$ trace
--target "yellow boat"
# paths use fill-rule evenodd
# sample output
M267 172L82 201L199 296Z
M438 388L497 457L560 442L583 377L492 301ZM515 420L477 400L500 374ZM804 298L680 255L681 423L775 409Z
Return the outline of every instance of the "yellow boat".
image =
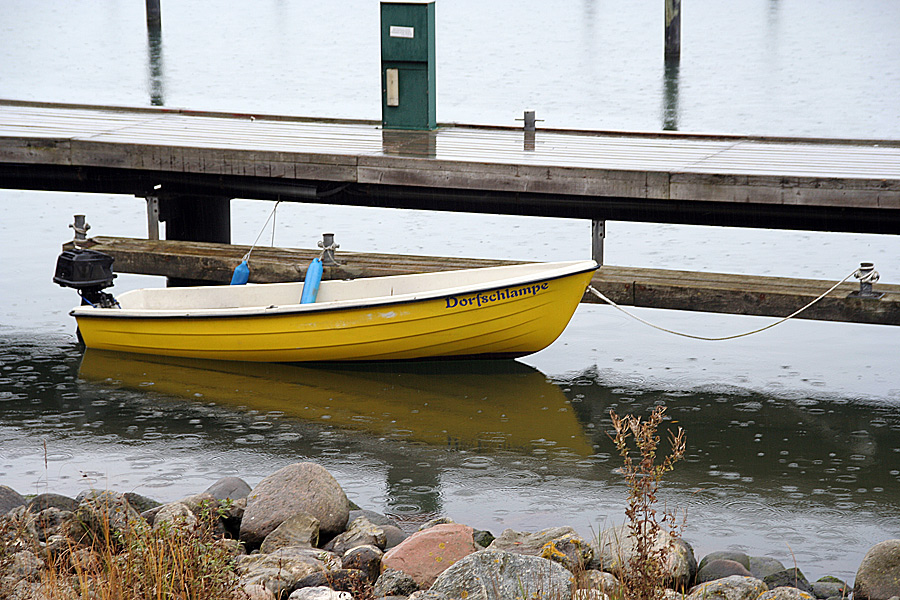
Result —
M77 319L81 337L88 348L180 357L259 362L366 361L475 357L482 358L518 357L539 351L554 341L568 324L597 266L593 260L518 265L340 281L322 281L315 303L300 305L303 283L286 283L132 290L122 294L111 308L99 304L80 306L69 313Z

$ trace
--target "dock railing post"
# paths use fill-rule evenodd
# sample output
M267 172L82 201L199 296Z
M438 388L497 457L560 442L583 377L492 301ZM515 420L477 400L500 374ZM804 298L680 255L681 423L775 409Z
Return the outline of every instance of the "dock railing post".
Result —
M592 259L597 262L598 265L603 265L603 251L605 235L605 220L592 220Z
M147 209L148 229L148 240L159 240L159 220L160 213L159 198L155 196L146 196Z

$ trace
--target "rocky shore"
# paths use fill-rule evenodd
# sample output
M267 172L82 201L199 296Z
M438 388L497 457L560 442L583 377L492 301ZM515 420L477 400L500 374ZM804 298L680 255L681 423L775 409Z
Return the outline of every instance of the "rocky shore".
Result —
M619 580L634 550L634 541L624 526L604 530L593 540L584 539L568 526L533 532L503 531L498 536L443 518L422 525L416 532L405 531L389 517L353 506L332 474L315 463L301 462L282 468L252 488L239 478L224 478L203 492L166 505L136 494L89 490L74 498L45 493L29 499L0 484L0 600L32 600L55 598L48 588L47 565L62 565L74 577L96 558L90 539L122 540L130 528L193 527L213 510L213 547L227 551L229 569L233 569L234 598L261 600L371 600L381 598L420 600L498 600L502 599L601 600L623 598ZM668 599L777 600L842 599L852 595L855 600L890 600L900 596L900 540L887 540L872 548L861 563L853 586L830 576L809 583L799 567L788 568L775 559L725 551L711 553L698 562L689 543L663 535L654 543L670 548L665 575Z

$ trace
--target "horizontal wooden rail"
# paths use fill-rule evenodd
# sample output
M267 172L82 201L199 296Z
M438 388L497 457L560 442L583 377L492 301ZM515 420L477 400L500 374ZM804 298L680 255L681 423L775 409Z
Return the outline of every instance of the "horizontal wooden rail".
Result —
M788 315L809 302L833 285L830 281L610 266L602 266L593 278L592 285L618 304L641 307L780 317ZM160 241L113 237L94 237L85 246L114 256L116 272L156 275L180 279L200 279L215 283L229 283L234 268L250 248L245 246L177 241ZM515 261L347 252L338 251L339 266L325 268L324 279L370 277L494 266L522 262ZM885 294L878 299L852 297L851 293L858 290L858 284L847 282L797 318L876 324L900 325L900 285L876 283L875 290ZM251 255L251 282L301 281L311 260L320 254L320 250L256 247ZM601 303L593 294L586 293L583 302Z

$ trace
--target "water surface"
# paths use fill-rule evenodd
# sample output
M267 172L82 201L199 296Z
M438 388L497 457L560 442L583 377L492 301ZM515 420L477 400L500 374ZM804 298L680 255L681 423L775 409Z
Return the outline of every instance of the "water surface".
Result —
M585 535L623 519L625 493L608 436L608 411L644 413L661 401L688 434L689 454L666 485L665 502L687 511L686 537L700 554L725 547L774 556L815 578L830 572L850 580L868 547L899 536L900 481L898 331L889 327L796 321L749 338L716 344L676 338L647 328L604 306L581 306L563 336L547 350L517 362L361 369L192 364L82 354L73 341L73 292L51 284L53 265L73 213L86 213L96 235L145 236L144 200L131 197L1 190L0 248L0 482L29 494L47 490L74 495L89 486L138 491L167 501L201 490L223 475L239 475L252 484L291 461L314 460L329 468L356 503L414 523L439 513L491 531L572 525ZM684 4L682 60L677 67L662 62L662 6L649 0L628 3L438 0L438 120L512 125L525 109L536 110L543 126L900 139L899 3L894 1L696 0ZM147 36L142 3L128 1L65 5L8 0L0 6L0 97L32 100L379 119L378 9L376 2L163 2L162 36ZM334 231L343 250L565 261L590 254L589 223L574 220L479 216L312 205L280 205L274 235L276 245L312 247L323 231ZM840 280L862 261L874 261L884 281L900 282L900 242L892 236L725 229L609 222L605 260L611 264ZM760 327L771 319L636 309L641 317L690 333L725 335ZM271 211L271 203L235 200L232 209L234 242L252 244ZM161 284L155 278L120 275L115 290Z

